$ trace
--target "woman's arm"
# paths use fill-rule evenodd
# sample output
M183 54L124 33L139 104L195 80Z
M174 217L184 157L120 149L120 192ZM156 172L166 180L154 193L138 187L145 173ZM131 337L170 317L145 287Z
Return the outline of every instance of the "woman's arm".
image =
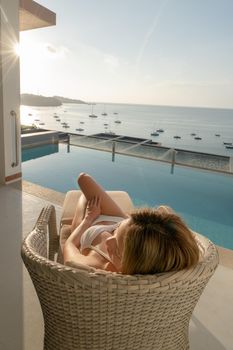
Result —
M80 224L71 234L66 241L64 246L63 255L64 262L65 264L69 261L76 261L82 263L82 255L85 259L85 256L83 256L78 248L80 244L80 239L82 235L91 225L92 221L88 220L84 218Z
M64 248L64 264L65 262L73 260L77 258L83 260L81 257L85 258L84 257L81 253L78 248L80 245L80 240L83 233L91 226L93 222L100 214L100 198L98 197L94 197L88 201L86 210L84 218L77 228L73 231L65 243Z

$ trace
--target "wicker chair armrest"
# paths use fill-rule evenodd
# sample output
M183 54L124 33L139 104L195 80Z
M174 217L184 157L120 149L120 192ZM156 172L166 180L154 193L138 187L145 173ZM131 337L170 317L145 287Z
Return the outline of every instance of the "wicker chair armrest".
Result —
M59 248L59 238L57 230L56 219L56 214L55 207L52 205L47 205L42 209L40 214L35 225L34 229L39 230L47 234L47 249L48 259L54 261Z

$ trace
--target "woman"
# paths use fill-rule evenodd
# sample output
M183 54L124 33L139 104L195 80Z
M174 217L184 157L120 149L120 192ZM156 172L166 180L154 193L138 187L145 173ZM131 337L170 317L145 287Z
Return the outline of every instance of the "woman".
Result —
M146 208L137 210L129 215L123 212L113 200L109 196L89 175L82 173L77 180L80 188L83 193L79 201L76 209L76 213L71 226L71 234L66 241L64 248L64 261L66 265L71 261L104 270L126 274L145 274L158 273L189 268L197 264L199 260L199 250L194 236L179 216L174 213L169 207L161 206L156 209L150 209Z

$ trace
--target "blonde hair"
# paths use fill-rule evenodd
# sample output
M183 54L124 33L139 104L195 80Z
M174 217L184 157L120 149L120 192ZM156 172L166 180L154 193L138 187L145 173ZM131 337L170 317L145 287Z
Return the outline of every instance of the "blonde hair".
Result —
M185 269L197 264L199 259L199 249L193 234L179 216L174 213L170 207L161 206L157 209L150 209L146 208L137 210L131 214L124 240L124 246L122 262L122 273L127 274L148 274L165 272L169 271Z

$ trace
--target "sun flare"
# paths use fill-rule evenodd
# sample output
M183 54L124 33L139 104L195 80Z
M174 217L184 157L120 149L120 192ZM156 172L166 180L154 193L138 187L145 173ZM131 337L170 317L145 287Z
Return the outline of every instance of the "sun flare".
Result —
M21 52L21 48L19 43L16 43L13 48L13 50L16 56L20 57Z

